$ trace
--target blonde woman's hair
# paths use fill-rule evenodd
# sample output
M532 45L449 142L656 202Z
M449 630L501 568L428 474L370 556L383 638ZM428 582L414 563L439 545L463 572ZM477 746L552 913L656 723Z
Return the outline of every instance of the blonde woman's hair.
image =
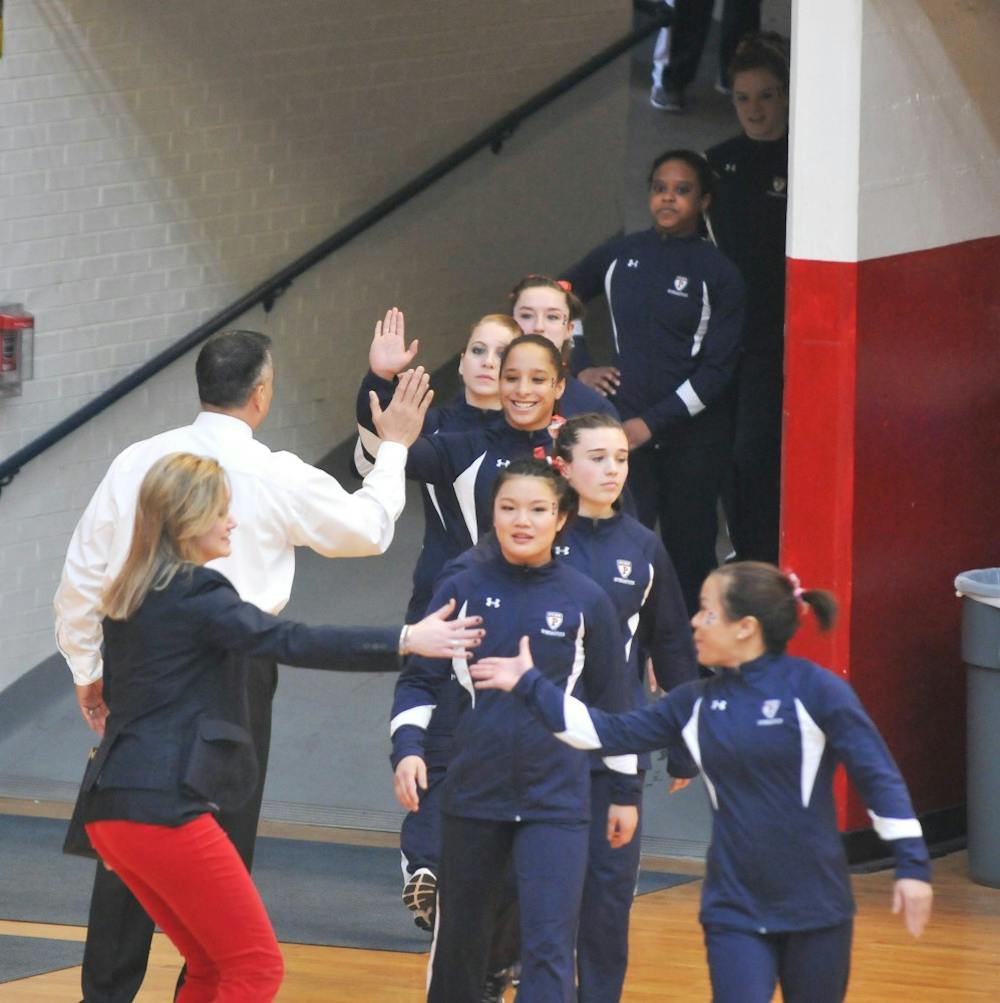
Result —
M230 493L227 477L216 460L187 453L173 453L161 458L150 468L140 486L131 547L119 574L103 593L100 612L113 619L126 620L140 607L150 590L165 589L183 565L195 563L198 556L193 547L194 539L206 533L218 517L228 509Z

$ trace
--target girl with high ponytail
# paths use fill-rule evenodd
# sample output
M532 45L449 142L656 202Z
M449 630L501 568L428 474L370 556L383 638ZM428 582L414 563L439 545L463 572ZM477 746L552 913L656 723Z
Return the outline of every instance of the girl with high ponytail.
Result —
M779 980L785 1003L842 1003L847 989L855 905L833 797L833 776L840 763L867 805L877 833L891 845L897 866L892 905L912 935L919 937L930 917L932 897L928 852L903 779L887 747L849 684L835 673L785 651L806 610L812 613L824 631L833 628L837 606L829 591L803 588L795 575L768 564L751 562L726 565L709 575L702 586L699 610L692 620L699 663L717 670L710 678L678 687L657 703L622 716L587 707L553 687L533 669L529 640L525 639L516 658L485 658L471 672L478 688L512 690L559 739L572 746L611 753L652 751L682 738L700 767L714 812L701 910L714 1003L770 1003Z

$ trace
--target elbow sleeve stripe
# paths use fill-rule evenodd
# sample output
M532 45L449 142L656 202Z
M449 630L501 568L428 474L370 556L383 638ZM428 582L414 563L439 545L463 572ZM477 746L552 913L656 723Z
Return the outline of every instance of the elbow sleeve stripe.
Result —
M695 702L690 719L682 730L682 736L703 777L704 781L713 809L718 810L718 801L716 789L704 769L700 749L700 743L698 735L700 712L703 698L699 697Z
M692 418L705 409L705 405L696 392L691 384L690 380L686 380L675 392L682 401Z
M611 770L618 773L628 775L637 775L638 769L637 763L638 757L634 754L603 757L604 764Z
M455 494L466 526L473 544L477 543L479 538L475 498L475 487L478 473L486 455L484 452L455 480L454 485Z
M634 641L640 618L640 613L636 612L627 619L627 638L625 646L625 657L627 662L630 657L631 648Z
M796 698L794 703L799 725L801 740L801 797L803 807L808 807L811 799L822 756L826 746L826 737L800 700Z
M697 356L701 350L702 344L710 322L712 311L707 283L703 281L702 286L702 309L700 319L692 340L692 349L691 353L692 357Z
M611 286L613 274L617 263L617 258L609 266L605 275L604 281L605 293L608 306L608 311L611 321L613 338L616 356L619 351L619 342L617 328L615 320L615 312L612 306Z
M876 832L881 839L887 842L905 838L922 838L922 828L920 822L914 818L902 819L881 817L870 810L868 812Z
M565 730L555 734L558 739L575 748L588 750L599 749L601 744L586 706L579 700L567 694L563 699L563 711Z
M426 731L436 705L423 705L404 711L392 718L390 725L390 737L392 737L399 728L408 725L413 725Z

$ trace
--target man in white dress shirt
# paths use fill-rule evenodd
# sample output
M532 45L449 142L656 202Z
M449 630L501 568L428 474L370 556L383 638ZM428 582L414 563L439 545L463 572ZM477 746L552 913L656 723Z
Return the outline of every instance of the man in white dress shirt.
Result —
M289 601L294 573L294 548L303 544L328 557L353 557L383 553L392 541L395 521L404 507L406 448L418 435L429 398L426 379L421 370L401 381L392 403L381 416L383 441L374 466L360 490L348 494L333 477L287 452L273 452L252 435L268 415L274 387L269 337L255 332L233 330L205 343L195 365L202 411L191 425L168 431L128 447L114 461L73 532L55 601L57 642L72 671L81 711L88 725L102 735L108 710L102 675L100 596L120 570L130 546L139 485L151 465L161 456L180 451L215 457L225 469L231 485L231 511L236 521L230 556L209 563L230 579L242 598L274 614ZM99 864L92 899L82 978L85 1003L126 1003L133 1000L144 977L153 925L123 883ZM251 865L270 740L271 705L277 678L275 663L255 658L247 672L251 724L260 767L259 789L246 807L220 820L247 864Z

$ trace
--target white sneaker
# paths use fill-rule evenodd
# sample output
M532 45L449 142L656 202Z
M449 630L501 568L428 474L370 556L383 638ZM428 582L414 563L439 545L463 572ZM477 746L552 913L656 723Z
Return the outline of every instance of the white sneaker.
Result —
M657 85L652 88L650 94L650 105L659 110L674 112L682 112L685 107L685 98L683 90L671 88L667 88Z

